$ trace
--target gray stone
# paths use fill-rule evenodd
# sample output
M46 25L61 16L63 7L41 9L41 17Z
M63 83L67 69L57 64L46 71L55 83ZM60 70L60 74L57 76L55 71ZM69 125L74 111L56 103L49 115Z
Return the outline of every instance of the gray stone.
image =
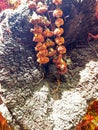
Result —
M15 85L20 87L22 85L26 83L36 83L41 80L43 76L42 73L41 68L39 69L36 65L35 58L34 60L35 54L35 52L33 47L33 43L31 43L31 36L32 34L30 32L29 16L30 10L26 7L28 6L21 6L20 8L14 11L10 10L11 9L6 10L1 13L0 18L2 19L2 23L1 21L0 25L2 28L1 33L2 31L3 37L3 43L1 39L0 44L0 80L2 84L6 86L10 84L11 86L15 86ZM7 31L8 30L10 31Z

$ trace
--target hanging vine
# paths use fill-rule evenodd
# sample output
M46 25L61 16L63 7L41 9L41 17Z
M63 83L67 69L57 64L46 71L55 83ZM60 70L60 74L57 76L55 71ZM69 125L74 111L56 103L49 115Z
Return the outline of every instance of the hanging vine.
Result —
M61 3L62 5L62 0L53 0L52 3L52 5L53 3L55 8L52 12L52 16L54 20L53 24L51 18L48 14L49 14L48 5L46 1L44 0L32 0L34 1L29 1L29 7L32 11L33 9L33 13L30 19L30 23L35 27L31 28L30 32L34 33L33 42L37 42L36 43L35 51L37 52L36 57L37 57L37 61L40 65L45 64L46 64L51 61L54 63L57 69L57 71L59 74L63 74L67 72L67 64L65 60L64 62L63 56L66 52L66 47L65 49L64 43L65 41L63 36L64 30L62 26L63 24L64 26L64 21L62 17L63 16L63 12L60 8Z

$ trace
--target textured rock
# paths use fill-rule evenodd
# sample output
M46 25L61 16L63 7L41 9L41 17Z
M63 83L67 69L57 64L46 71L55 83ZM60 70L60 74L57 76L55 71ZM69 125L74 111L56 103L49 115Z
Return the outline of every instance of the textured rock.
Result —
M12 12L12 10L6 10L3 12L2 12L0 17L1 21L0 26L1 26L1 30L0 50L0 80L3 85L7 86L7 83L9 86L13 86L15 85L20 86L26 84L36 83L41 80L41 79L43 76L41 70L38 69L35 61L35 52L33 47L33 43L29 41L30 37L30 33L29 28L30 30L29 17L29 11L26 6L24 6Z
M64 15L69 17L66 19L64 28L65 28L65 44L68 45L75 42L75 44L79 42L79 41L81 42L85 42L87 40L88 32L97 33L98 33L98 20L96 20L95 16L95 12L96 0L79 0L81 1L73 0L75 1L71 0L69 1L65 0L62 7L64 11Z
M7 107L8 107L12 114L12 118L13 116L20 126L22 126L22 129L35 130L35 129L44 130L66 130L64 129L69 130L77 124L82 116L85 114L85 110L87 106L85 98L82 98L79 92L69 91L63 93L61 99L56 101L52 98L49 98L49 90L47 84L46 85L40 86L40 90L38 90L32 93L32 90L28 89L30 88L25 88L23 92L22 88L13 89L13 91L5 92L6 97L5 99Z
M87 102L94 99L98 97L98 61L97 63L98 58L95 54L94 50L90 47L87 44L83 46L83 44L77 47L68 53L68 56L72 59L72 64L68 68L68 73L64 75L64 79L60 86L59 91L60 95L60 99L56 100L52 97L56 95L53 91L57 86L57 84L54 79L54 76L52 78L50 74L49 80L43 79L43 73L40 67L38 67L35 61L35 54L34 47L32 41L32 35L29 31L31 25L29 23L29 17L30 13L27 6L21 5L17 10L13 11L9 10L3 11L0 15L0 81L2 85L0 92L8 109L9 110L13 120L11 120L13 125L15 126L15 130L21 130L25 129L32 130L73 130L76 125L86 112ZM79 12L75 9L72 16L71 14L71 21L69 25L66 22L65 27L68 25L69 35L66 34L66 36L71 37L73 41L82 33L78 27L78 20L80 20L79 27L83 26L85 23L83 20L81 26L81 18L85 19L84 13ZM72 23L76 24L75 28L78 28L80 32L77 34L74 33L74 26ZM54 70L53 65L47 67L52 73ZM75 34L74 39L71 35ZM72 0L68 3L71 4ZM94 1L90 0L92 3ZM88 4L86 5L83 3L86 7ZM76 14L74 17L74 12ZM85 31L87 35L86 30L82 30ZM55 72L54 74L57 76Z
M9 92L6 91L4 95L3 94L4 98L6 94L6 96L5 101L7 106L11 112L12 114L12 116L21 127L21 129L26 129L31 130L35 129L46 130L52 130L52 126L53 126L47 117L48 116L47 114L49 107L48 96L49 92L48 88L44 85L43 87L41 84L40 88L41 87L40 89L34 92L28 87L23 88L14 88L11 92L11 88ZM20 130L20 129L16 129L16 130Z
M88 47L89 46L84 46L84 48L81 48L81 46L78 46L78 49L73 49L70 53L70 57L72 54L72 62L73 62L71 66L69 66L69 72L66 76L66 81L63 81L60 86L59 90L61 94L61 95L60 99L56 100L52 97L53 89L51 93L51 88L53 87L57 87L57 86L56 82L53 82L44 80L40 82L41 83L35 85L33 84L30 85L26 84L24 86L18 87L13 87L11 88L2 86L2 95L5 101L5 103L8 108L9 109L14 120L13 123L16 128L14 129L17 130L25 129L30 130L74 130L76 126L86 112L87 105L88 101L92 100L98 97L98 62L94 52L93 52L92 48Z
M18 87L21 82L22 85L26 83L36 83L40 81L43 77L43 76L40 66L39 69L35 61L36 59L35 57L34 44L32 41L32 36L34 36L30 33L30 29L32 25L29 24L29 20L30 16L33 12L29 10L27 4L22 4L15 10L14 11L9 9L2 12L1 11L0 18L0 81L1 81L3 85L10 84L10 86L17 84ZM64 16L69 15L68 19L66 19L65 26L65 42L69 44L72 43L80 38L85 40L87 37L87 32L89 25L91 28L91 24L93 20L93 18L94 8L96 4L96 0L90 0L90 4L84 4L89 2L85 0L78 3L75 1L69 0L71 1L64 1L64 5L63 3L62 7L64 10L66 6L66 10L64 12ZM89 23L84 21L88 19ZM81 33L84 34L81 37ZM71 39L73 41L68 41ZM81 27L82 29L82 33L81 31ZM88 6L88 8L85 7ZM93 10L92 11L92 12L89 11ZM81 7L80 9L78 8ZM87 12L86 14L84 13ZM89 12L90 14L87 13Z
M90 61L87 65L86 63L86 68L82 71L80 73L81 78L79 83L80 87L79 90L81 93L82 97L84 97L88 100L91 100L95 98L95 99L98 98L98 62L92 61Z
M80 93L76 92L72 92L68 91L66 92L64 92L62 96L61 100L59 100L55 101L52 107L53 111L50 116L51 120L53 120L54 127L53 130L69 130L75 126L76 126L80 119L85 113L85 109L87 105L86 102L86 100L85 99L81 97Z

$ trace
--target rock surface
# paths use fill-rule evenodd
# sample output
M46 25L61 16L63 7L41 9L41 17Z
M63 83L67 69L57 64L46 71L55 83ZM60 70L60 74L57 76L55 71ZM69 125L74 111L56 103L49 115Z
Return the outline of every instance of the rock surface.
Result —
M64 11L64 15L69 17L65 20L65 27L64 25L65 31L65 44L68 45L75 42L75 44L80 41L81 42L85 42L85 40L87 40L88 31L89 32L97 34L98 32L98 20L96 20L95 13L96 4L96 0L73 0L75 1L71 0L64 0L63 2L65 3L62 7Z
M30 86L26 85L20 88L17 87L11 88L6 87L6 88L2 86L2 89L6 91L3 92L3 97L5 100L4 102L10 111L14 121L11 122L16 126L18 126L15 130L27 129L28 130L73 130L76 128L75 127L86 112L86 110L89 101L93 100L98 98L98 63L97 58L94 53L90 47L80 48L80 45L76 52L76 49L73 49L70 53L70 57L74 52L75 54L73 55L79 55L71 60L74 60L71 62L73 62L69 67L68 73L66 76L70 77L61 83L58 93L53 93L55 86L57 86L56 82L52 82L52 84L50 81L46 80L41 81L38 85L32 85ZM60 93L60 98L56 99L54 98L57 98ZM74 76L71 75L73 74Z
M61 78L61 82L58 93L54 91L57 86L57 83L53 76L47 74L43 80L43 72L41 68L37 66L35 59L35 54L34 47L32 42L32 36L29 31L31 26L29 23L29 10L26 5L22 6L18 8L18 9L14 11L8 10L5 11L0 14L0 28L1 26L0 35L0 80L1 84L0 91L1 96L8 109L5 110L11 114L8 114L10 118L7 118L11 124L15 126L15 130L26 130L24 129L31 130L74 130L76 125L80 120L83 116L85 114L88 103L88 101L96 99L98 96L98 58L95 51L98 45L97 42L92 42L88 44L86 43L79 44L74 48L70 49L67 54L67 58L71 58L72 62L68 67L68 72ZM54 70L52 66L49 71L51 72Z
M23 6L18 9L13 11L9 9L2 12L0 17L1 21L0 25L1 29L0 34L1 38L0 43L0 80L6 87L8 83L10 87L15 85L20 86L26 83L30 83L29 84L33 83L33 84L38 82L43 76L41 69L42 68L38 69L36 66L35 58L35 53L32 43L29 42L30 36L31 35L29 29L30 31L29 17L28 19L29 11L26 7L27 6ZM24 22L26 23L23 23Z

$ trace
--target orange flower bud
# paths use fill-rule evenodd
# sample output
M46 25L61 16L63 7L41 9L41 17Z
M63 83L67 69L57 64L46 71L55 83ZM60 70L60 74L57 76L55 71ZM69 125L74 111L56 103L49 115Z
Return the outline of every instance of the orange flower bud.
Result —
M64 20L61 18L57 18L55 21L55 25L58 27L62 26L64 24Z
M28 5L29 9L35 9L36 7L36 3L33 1L29 1Z
M31 30L29 31L37 34L38 33L42 33L43 29L41 26L37 25L35 25L33 30L33 28L29 29Z
M42 2L38 2L37 5L37 7L36 12L40 14L41 14L45 13L48 9L47 5L43 4Z
M60 53L58 54L62 54L66 53L66 49L65 46L64 46L60 45L62 46L57 46L57 51Z
M47 40L45 43L45 45L48 47L56 45L55 44L52 40L48 39Z
M37 53L37 57L47 56L48 54L48 50L46 48L45 50L41 50Z
M41 64L45 64L49 62L49 58L47 57L40 57L37 59L37 63L38 62Z
M64 38L62 37L59 37L55 38L55 40L56 44L60 45L64 44Z
M33 41L38 42L44 42L44 38L42 34L35 34L33 40Z
M43 33L43 34L45 37L49 37L53 36L53 31L49 31L51 30L49 28L45 29L45 31Z
M56 54L56 50L52 49L54 48L49 48L49 51L48 56L50 57L55 55Z
M62 28L56 28L54 31L54 35L60 36L64 33L64 29Z
M55 9L53 12L53 17L60 18L58 17L62 17L63 13L61 9Z
M47 48L45 44L43 44L41 42L37 43L37 44L35 48L36 51L45 50Z
M59 5L62 4L62 0L52 0L52 1L55 5Z

